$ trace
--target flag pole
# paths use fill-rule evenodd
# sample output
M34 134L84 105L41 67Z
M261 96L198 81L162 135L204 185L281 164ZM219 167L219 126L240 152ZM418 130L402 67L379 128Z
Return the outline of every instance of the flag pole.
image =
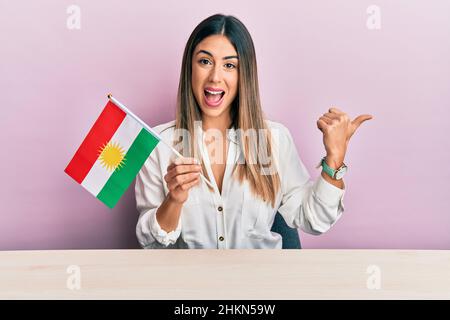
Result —
M110 101L112 102L126 113L129 115L140 124L151 134L156 138L162 142L170 149L180 158L184 158L174 147L170 145L161 138L161 136L145 123L131 111L116 99L111 95L113 94L108 94L107 96ZM200 174L201 178L212 188L214 189L214 187L210 181L206 179L206 178L201 172Z

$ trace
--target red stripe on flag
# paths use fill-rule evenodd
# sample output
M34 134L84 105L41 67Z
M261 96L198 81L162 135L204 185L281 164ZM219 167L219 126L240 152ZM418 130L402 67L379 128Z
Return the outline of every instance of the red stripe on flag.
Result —
M83 141L70 162L64 171L76 181L81 184L84 179L96 161L99 155L99 151L104 144L108 143L122 122L126 115L127 114L110 101L109 101Z

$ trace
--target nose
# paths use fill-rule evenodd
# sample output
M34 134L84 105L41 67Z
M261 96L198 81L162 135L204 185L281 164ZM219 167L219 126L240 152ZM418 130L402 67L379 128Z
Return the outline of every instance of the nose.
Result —
M212 68L210 73L209 76L209 81L213 83L220 83L222 78L221 69L220 65L218 64L213 67L215 68Z

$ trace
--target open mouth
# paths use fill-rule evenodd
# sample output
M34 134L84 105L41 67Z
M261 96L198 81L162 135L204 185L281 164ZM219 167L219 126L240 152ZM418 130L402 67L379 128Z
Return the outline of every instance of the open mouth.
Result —
M224 94L225 96L225 91L224 91L220 89L207 88L205 89L204 90L204 95L206 104L211 107L216 107L220 105L223 100Z

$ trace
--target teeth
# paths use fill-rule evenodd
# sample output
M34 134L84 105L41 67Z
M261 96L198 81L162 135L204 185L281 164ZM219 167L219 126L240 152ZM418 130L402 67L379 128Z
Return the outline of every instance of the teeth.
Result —
M204 90L210 94L215 95L221 94L225 91L214 91Z

